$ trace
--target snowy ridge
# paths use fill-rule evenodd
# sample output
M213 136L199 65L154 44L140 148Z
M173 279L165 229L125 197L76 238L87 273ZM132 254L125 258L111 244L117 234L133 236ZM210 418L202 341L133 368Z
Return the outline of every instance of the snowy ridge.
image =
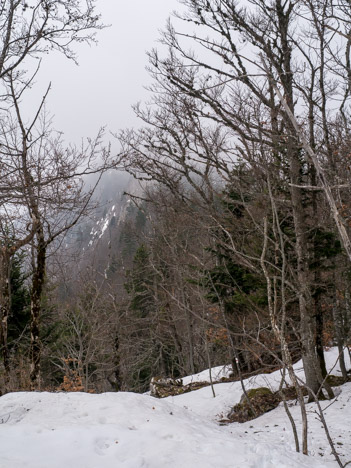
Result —
M106 189L107 193L102 193L98 198L100 207L93 215L90 221L86 222L87 234L87 240L85 238L83 250L94 249L97 245L109 233L110 228L117 229L125 221L131 200L125 195L123 191L132 192L136 194L141 194L142 190L139 184L133 179L126 181L115 182L113 173L107 174L102 183L102 189Z
M88 246L92 246L95 242L102 238L109 225L110 225L113 218L117 214L116 211L116 205L114 204L103 217L97 220L93 225L90 232L90 236L91 238L88 244Z
M291 429L283 408L279 407L257 419L243 424L233 424L221 427L215 421L215 415L238 402L241 395L240 382L215 384L216 398L213 398L210 387L175 397L159 400L146 395L127 393L111 393L95 395L80 393L13 393L0 397L0 468L179 468L237 468L311 468L336 467L320 423L316 417L313 404L308 405L311 457L306 457L295 452ZM322 402L324 407L328 406L326 416L332 436L344 463L351 459L350 441L351 393L351 383L341 387L341 394L332 402ZM246 384L255 386L263 380L269 385L275 386L278 375L257 376ZM300 432L299 407L291 402L291 409ZM326 353L328 365L333 365L337 354L334 349ZM338 374L336 367L333 372Z

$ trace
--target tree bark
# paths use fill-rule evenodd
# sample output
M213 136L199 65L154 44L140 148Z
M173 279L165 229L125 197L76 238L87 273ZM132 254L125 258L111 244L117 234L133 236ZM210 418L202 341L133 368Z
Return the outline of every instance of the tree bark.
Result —
M11 304L10 281L10 259L5 247L0 250L0 314L1 319L0 334L0 344L2 352L4 369L4 387L2 393L6 393L9 391L10 369L10 359L8 345L8 321Z
M46 253L46 244L44 238L44 234L41 225L37 234L36 259L36 265L33 273L31 297L31 332L30 355L31 366L30 371L31 390L40 390L40 367L41 353L40 330L41 302L42 295L45 277Z

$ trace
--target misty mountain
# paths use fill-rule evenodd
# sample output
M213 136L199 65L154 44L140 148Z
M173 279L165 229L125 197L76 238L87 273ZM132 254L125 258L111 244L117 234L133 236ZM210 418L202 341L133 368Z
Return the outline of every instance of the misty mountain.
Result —
M138 229L141 229L145 222L144 216L131 200L129 193L142 194L142 189L139 183L126 173L118 172L112 170L103 175L96 190L89 215L84 218L75 229L70 232L66 238L64 248L75 260L74 269L78 271L88 267L95 269L97 274L106 278L122 268L124 263L130 260L136 247L135 232L135 221L138 225ZM89 180L90 185L95 182L93 180Z

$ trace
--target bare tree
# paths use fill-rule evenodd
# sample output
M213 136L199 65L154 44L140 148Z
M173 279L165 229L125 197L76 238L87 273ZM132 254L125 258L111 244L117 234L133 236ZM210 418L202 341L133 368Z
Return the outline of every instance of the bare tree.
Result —
M73 148L64 148L58 136L54 137L42 109L50 86L31 121L24 121L20 108L21 99L30 89L41 65L29 76L24 67L33 67L29 59L34 60L51 50L55 50L76 61L73 45L78 42L91 42L95 40L95 32L102 27L95 9L94 1L71 1L41 0L24 2L20 0L3 0L0 5L0 81L2 106L1 113L1 181L0 191L2 239L1 244L1 273L0 277L1 291L1 342L5 371L5 391L8 383L9 359L7 340L7 323L10 304L9 275L12 257L17 251L30 243L36 246L37 255L34 264L32 291L32 381L37 382L39 355L38 317L45 273L46 252L48 245L78 222L92 193L84 193L81 175L97 171L97 166L93 164L102 153L98 148L101 135L80 152ZM100 169L106 164L100 161Z
M100 18L95 11L95 0L84 1L80 0L31 0L27 1L19 0L1 0L0 5L0 81L11 73L18 78L23 77L23 68L28 66L28 57L38 57L53 49L63 54L70 59L76 60L76 55L73 48L74 43L81 42L89 43L94 40L96 30L101 28Z
M299 303L302 352L308 386L317 393L322 381L322 370L316 352L313 291L315 278L310 266L312 261L310 232L316 227L318 215L314 201L316 182L321 173L313 162L312 154L301 140L301 134L309 141L308 146L318 151L319 166L329 167L336 160L332 136L335 121L342 115L347 115L348 92L347 79L349 41L335 41L334 25L340 21L347 34L350 20L346 2L333 9L328 2L282 2L278 0L267 5L258 0L242 7L234 1L218 1L184 0L187 10L181 18L197 28L196 33L176 31L170 24L162 40L171 52L164 59L157 50L150 53L151 69L156 81L156 103L162 110L139 113L143 120L155 129L149 134L148 128L137 134L122 134L122 142L130 141L126 151L129 167L136 166L153 177L165 180L175 188L185 179L192 184L197 171L201 172L200 179L205 185L208 167L219 172L223 178L228 178L235 161L241 161L261 173L263 182L269 177L290 206L295 238L293 242L297 263L295 283ZM194 129L197 135L203 134L206 122L215 122L226 137L226 144L221 143L217 152L209 153L195 146ZM332 111L336 97L340 97L341 107ZM196 54L188 48L189 40L196 48ZM272 77L280 84L278 90Z

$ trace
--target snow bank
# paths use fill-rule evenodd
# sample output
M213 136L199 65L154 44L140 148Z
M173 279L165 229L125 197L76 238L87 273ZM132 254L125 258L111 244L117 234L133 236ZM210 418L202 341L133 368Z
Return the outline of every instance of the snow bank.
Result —
M311 442L311 451L316 457L305 457L295 452L291 430L284 411L281 407L249 423L221 427L213 420L215 415L224 412L238 401L242 393L240 383L220 383L215 386L217 397L213 398L210 387L175 397L159 400L146 395L127 393L111 393L96 395L80 393L11 393L0 398L0 468L188 468L300 468L337 467L332 457L319 421L316 417L313 405L309 405ZM351 458L349 444L351 433L349 422L351 417L351 383L343 386L341 394L326 411L332 435L345 462ZM260 385L262 380L274 387L278 379L276 373L251 379L249 385ZM292 403L291 409L300 430L299 417L299 408ZM335 357L335 351L326 356L329 366ZM322 402L326 407L331 402ZM193 382L198 376L192 376Z
M235 404L239 403L241 397L243 393L241 382L220 383L213 385L216 396L214 399L210 385L195 392L187 393L173 397L171 396L165 399L179 406L185 407L205 418L215 421L222 416L226 415ZM281 380L281 371L279 370L269 374L260 374L244 380L244 384L246 389L262 387L267 387L274 392L278 390ZM332 369L332 373L336 375L341 375L340 368L338 361L338 352L336 348L332 348L325 352L326 365L328 370ZM209 372L206 370L193 376L189 376L182 379L184 384L194 381L209 381ZM220 377L227 376L231 370L230 366L223 366L212 369L212 377L214 381L216 375ZM302 361L298 361L294 366L295 373L304 381L304 373L302 365ZM345 351L346 364L349 368L351 366L348 355ZM286 381L290 384L290 379L286 376Z
M80 393L63 394L35 393L15 393L0 398L0 442L0 468L135 468L144 467L157 468L174 467L191 468L198 465L204 468L225 467L275 468L294 467L322 467L319 462L291 453L278 445L263 443L253 443L238 434L234 435L186 410L176 406L169 402L142 395L127 393L92 395Z
M218 381L222 378L226 378L229 377L232 371L232 365L226 365L222 366L215 367L211 369L211 373L212 381ZM208 369L207 369L199 373L182 378L183 384L186 385L193 382L210 382L210 373Z

